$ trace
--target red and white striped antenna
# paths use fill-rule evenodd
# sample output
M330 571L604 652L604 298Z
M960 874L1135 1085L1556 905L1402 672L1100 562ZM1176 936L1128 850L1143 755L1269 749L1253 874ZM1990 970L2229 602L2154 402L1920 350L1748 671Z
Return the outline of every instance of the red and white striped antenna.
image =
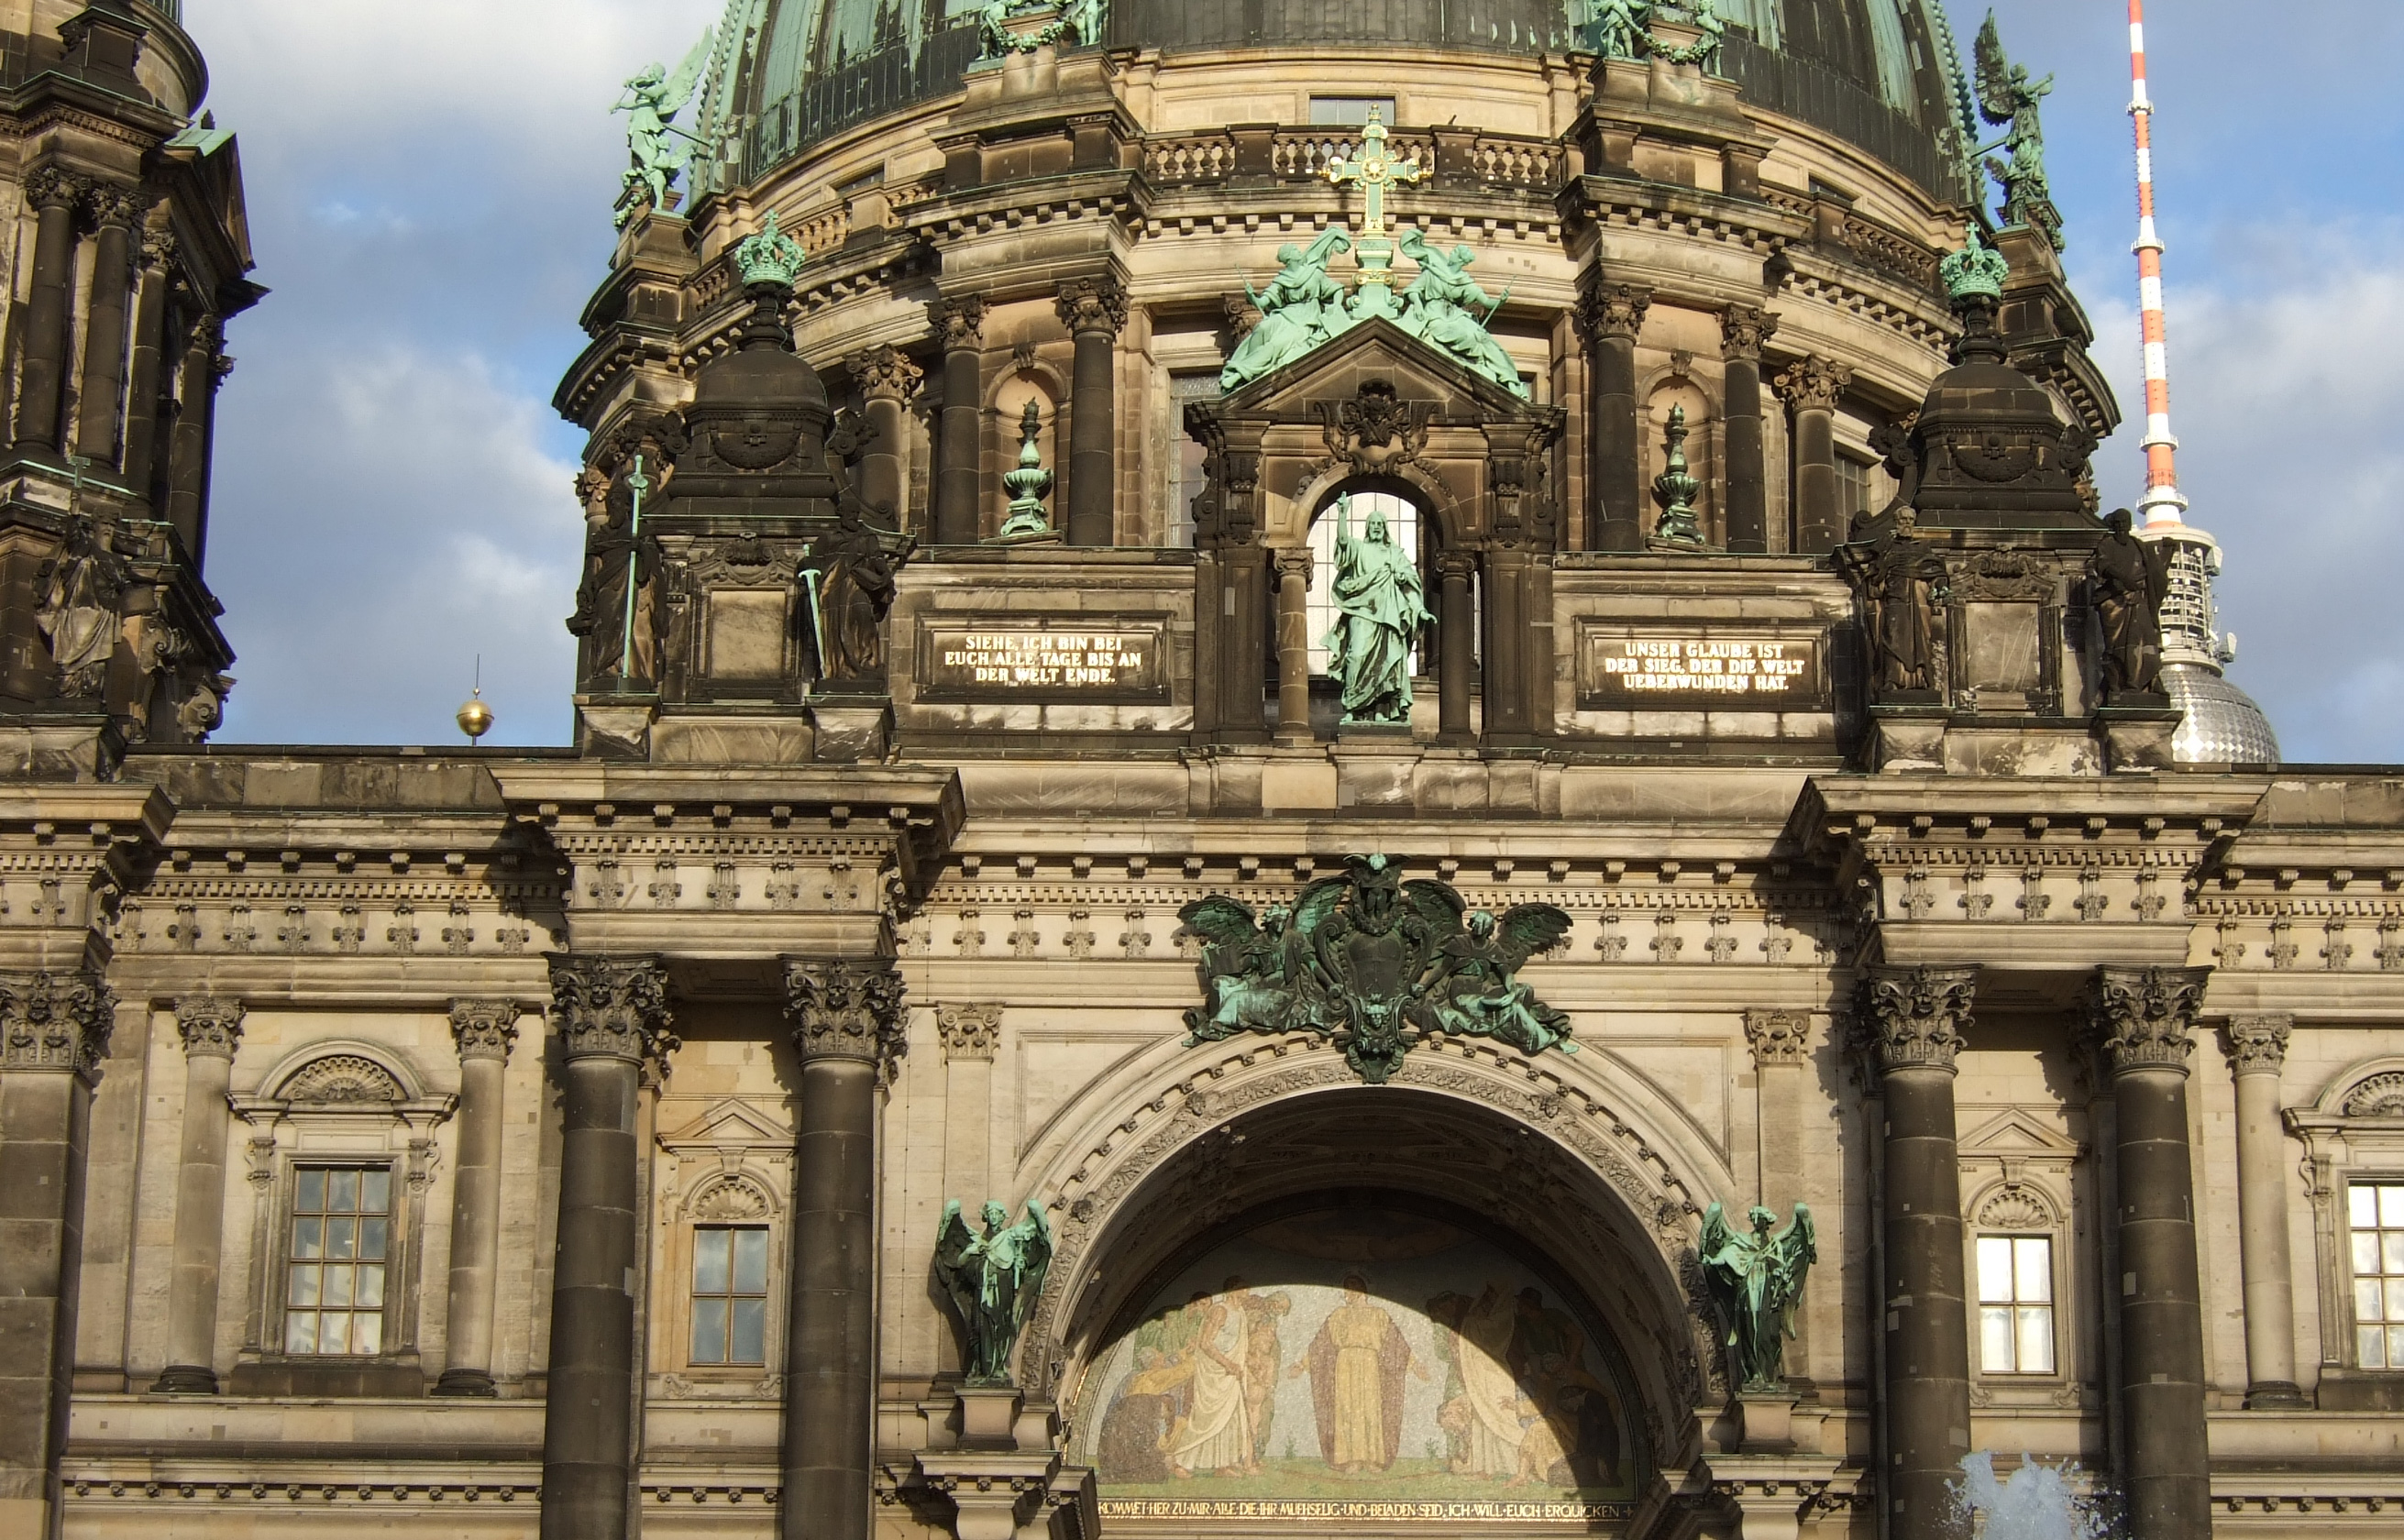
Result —
M2161 274L2162 243L2156 228L2150 127L2153 106L2148 92L2144 32L2144 0L2129 0L2130 34L2133 91L2129 108L2134 126L2140 232L2133 246L2139 269L2146 418L2146 433L2142 442L2146 457L2146 487L2136 509L2147 529L2169 529L2182 525L2187 503L2177 488L2174 460L2177 441L2171 430Z

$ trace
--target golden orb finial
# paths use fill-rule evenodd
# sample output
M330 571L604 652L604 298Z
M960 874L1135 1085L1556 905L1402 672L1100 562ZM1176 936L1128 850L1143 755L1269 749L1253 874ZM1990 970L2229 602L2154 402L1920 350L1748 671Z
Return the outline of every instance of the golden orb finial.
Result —
M495 713L481 698L481 659L479 656L476 667L476 679L470 699L458 709L454 720L461 730L470 738L471 747L493 728Z

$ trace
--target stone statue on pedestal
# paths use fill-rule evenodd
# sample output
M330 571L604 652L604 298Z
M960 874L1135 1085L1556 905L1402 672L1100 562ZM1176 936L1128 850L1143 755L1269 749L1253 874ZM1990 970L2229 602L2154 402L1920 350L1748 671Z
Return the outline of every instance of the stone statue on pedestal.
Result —
M1792 1223L1782 1234L1771 1236L1778 1218L1772 1210L1757 1205L1749 1210L1750 1235L1740 1234L1728 1224L1722 1205L1713 1201L1705 1212L1698 1246L1707 1291L1719 1315L1726 1345L1732 1349L1740 1391L1776 1391L1783 1385L1783 1352L1810 1266L1816 1261L1816 1230L1807 1204L1796 1203Z
M90 518L77 516L63 549L43 567L40 576L42 597L35 617L58 672L60 692L67 698L94 698L102 694L107 664L119 641L119 596L128 576L123 562L108 548Z
M1872 652L1871 682L1879 693L1936 691L1938 642L1936 609L1943 597L1946 573L1941 557L1917 537L1914 509L1907 505L1893 507L1891 526L1867 540L1840 547L1835 561L1862 601L1864 624Z
M1346 722L1407 725L1412 701L1410 657L1414 641L1433 617L1424 606L1421 578L1415 559L1392 542L1382 513L1373 508L1358 539L1349 533L1349 494L1341 494L1335 503L1335 570L1330 596L1339 615L1322 641L1329 651L1329 673L1339 681Z
M985 1231L981 1237L964 1218L960 1201L947 1200L939 1227L934 1261L935 1275L963 1325L966 1380L971 1387L1010 1385L1012 1353L1041 1292L1055 1247L1042 1207L1029 1200L1024 1219L1011 1226L1005 1205L989 1200L980 1211Z
M847 494L840 502L836 528L819 535L807 549L798 575L804 589L804 612L798 618L811 645L817 679L822 683L882 682L885 668L884 622L897 593L896 573L915 543L906 538L899 554L888 550L881 532L864 522L860 500Z
M2158 694L2162 648L2159 615L2169 588L2168 548L2134 536L2132 513L2122 507L2108 517L2108 532L2095 548L2089 564L2090 592L2102 628L2104 645L2100 661L2104 698L2107 704L2123 696Z

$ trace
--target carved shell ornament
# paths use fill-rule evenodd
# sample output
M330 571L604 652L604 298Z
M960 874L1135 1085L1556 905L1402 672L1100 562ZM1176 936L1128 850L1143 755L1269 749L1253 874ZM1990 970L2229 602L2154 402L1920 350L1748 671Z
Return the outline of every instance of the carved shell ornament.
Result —
M403 1089L388 1072L372 1061L359 1055L333 1055L312 1061L288 1078L282 1089L283 1101L321 1104L387 1103L403 1100Z
M2345 1116L2358 1117L2404 1117L2404 1071L2391 1071L2369 1076L2352 1089L2342 1103Z

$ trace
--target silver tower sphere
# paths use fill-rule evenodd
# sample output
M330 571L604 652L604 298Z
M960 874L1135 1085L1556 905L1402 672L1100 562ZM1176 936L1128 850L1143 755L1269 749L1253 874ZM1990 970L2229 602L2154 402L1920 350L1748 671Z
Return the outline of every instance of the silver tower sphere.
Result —
M2184 714L2171 743L2174 761L2184 764L2275 765L2281 756L2278 742L2265 714L2244 691L2223 676L2222 666L2235 658L2235 637L2217 635L2212 581L2222 566L2219 547L2209 534L2182 522L2140 531L2144 538L2161 542L2169 550L2169 590L2159 616L2163 648L2160 688Z

